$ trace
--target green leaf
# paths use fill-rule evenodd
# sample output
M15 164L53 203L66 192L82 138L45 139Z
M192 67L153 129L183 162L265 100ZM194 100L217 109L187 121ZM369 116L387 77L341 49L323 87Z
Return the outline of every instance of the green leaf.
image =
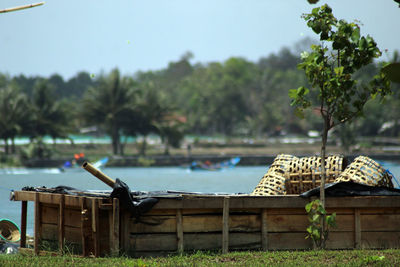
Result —
M340 67L338 67L334 68L334 71L337 76L341 76L343 73L344 67L342 66Z
M356 43L357 43L360 38L360 28L358 27L356 27L353 32L351 38L352 41Z

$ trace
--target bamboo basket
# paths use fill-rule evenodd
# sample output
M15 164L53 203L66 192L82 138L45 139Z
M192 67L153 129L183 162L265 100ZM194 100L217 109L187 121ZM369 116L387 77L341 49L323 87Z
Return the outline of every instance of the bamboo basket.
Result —
M370 158L363 156L359 156L347 167L335 181L336 182L345 182L352 181L358 183L365 184L371 186L382 186L392 188L394 187L392 181L392 175L388 172L378 163Z
M282 195L286 193L285 185L285 181L287 178L287 173L298 172L300 168L299 162L299 158L291 155L283 154L279 154L274 160L267 172L262 178L259 183L250 195L260 196L277 195Z
M316 187L320 185L322 175L321 158L316 156L299 158L291 155L282 154L277 156L266 174L265 174L251 194L257 196L296 194L300 194ZM346 166L347 162L343 156L337 155L327 156L325 163L326 175L326 183L330 183L335 181Z
M314 156L312 157L306 157L300 158L300 170L297 172L287 173L285 182L286 194L300 194L307 191L320 186L321 182L322 174L321 157ZM325 163L326 178L325 182L330 183L334 182L339 176L347 165L347 160L343 156L339 155L331 155L326 158Z

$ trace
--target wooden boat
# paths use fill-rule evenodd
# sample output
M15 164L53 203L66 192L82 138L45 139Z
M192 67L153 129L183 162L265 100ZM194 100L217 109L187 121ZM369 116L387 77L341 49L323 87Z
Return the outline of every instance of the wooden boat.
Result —
M189 167L190 170L195 171L200 170L204 170L213 171L226 169L235 167L240 161L241 157L236 157L217 163L212 163L208 161L200 162L202 161L193 161Z
M151 210L134 213L126 207L126 203L116 198L111 198L109 193L72 192L74 194L62 194L54 192L24 191L14 191L10 199L21 202L21 235L20 246L22 251L29 251L39 255L43 250L74 253L86 256L102 256L124 254L132 257L165 255L200 250L212 250L226 252L234 250L288 250L309 249L313 247L311 239L306 239L306 229L309 225L308 215L305 210L305 205L315 198L296 195L261 196L247 195L206 195L182 193L151 195L158 201ZM331 230L327 244L327 249L367 249L400 248L400 196L362 196L328 197L326 201L327 213L335 212L338 227ZM34 249L26 248L27 202L34 201ZM87 170L111 187L115 187L116 182L89 165L83 165ZM136 194L137 200L143 199L144 195Z
M16 191L13 196L14 200L22 202L21 225L21 249L26 247L26 233L27 201L34 201L35 225L34 229L35 243L33 251L38 255L41 250L51 248L59 252L68 251L76 254L102 256L123 253L132 257L162 255L198 250L220 250L224 252L235 250L279 250L312 249L312 242L306 238L306 229L309 223L304 207L310 200L294 195L261 197L255 196L227 195L223 196L207 195L181 195L175 198L161 197L152 210L138 218L132 218L130 213L122 207L118 199L111 199L107 197L70 195L38 192ZM328 213L336 212L338 228L332 229L327 245L328 249L378 248L400 248L400 196L371 196L369 197L340 197L328 198L326 202Z

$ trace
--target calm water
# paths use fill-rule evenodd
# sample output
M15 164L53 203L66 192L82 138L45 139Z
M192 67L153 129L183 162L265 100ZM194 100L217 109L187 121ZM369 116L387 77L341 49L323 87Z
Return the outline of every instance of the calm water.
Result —
M113 179L118 178L127 183L131 190L145 191L168 190L174 190L211 193L221 192L228 193L249 193L253 190L267 170L267 167L261 166L256 167L238 167L221 171L198 171L192 172L182 168L174 167L134 168L106 168L102 171ZM110 188L90 174L83 170L60 173L58 171L49 169L26 169L22 170L14 170L14 174L7 174L4 170L0 170L0 218L6 218L12 220L20 226L20 216L21 202L9 201L9 194L11 190L19 190L25 186L31 186L36 187L40 186L53 187L60 185L70 186L78 189L105 190L110 190ZM28 234L33 235L33 203L28 201ZM383 164L385 168L389 169L398 180L400 180L400 165L387 162ZM395 181L395 186L398 187Z

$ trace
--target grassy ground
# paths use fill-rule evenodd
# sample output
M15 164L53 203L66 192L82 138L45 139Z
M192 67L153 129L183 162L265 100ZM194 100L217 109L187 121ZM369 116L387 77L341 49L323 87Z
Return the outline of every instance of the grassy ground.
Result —
M200 252L188 255L152 258L136 259L122 257L108 258L86 258L74 257L70 255L62 256L44 256L0 255L0 266L400 266L400 250L347 250L345 251L291 251L269 252L234 252L222 255L208 252Z

